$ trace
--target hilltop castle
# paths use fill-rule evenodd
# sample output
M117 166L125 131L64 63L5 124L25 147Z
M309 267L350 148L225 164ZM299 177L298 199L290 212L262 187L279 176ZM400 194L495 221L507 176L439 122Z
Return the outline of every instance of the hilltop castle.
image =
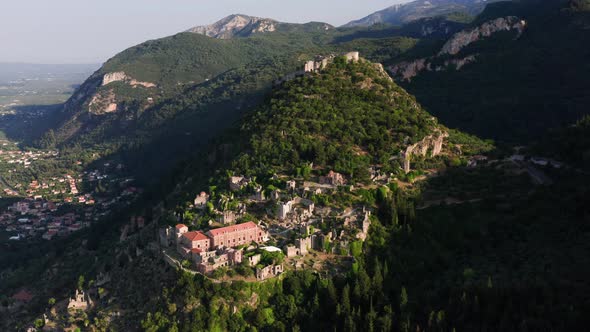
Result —
M275 81L274 84L278 85L304 75L307 73L315 73L320 71L326 68L337 56L333 54L328 56L317 56L315 60L307 61L304 65L303 69L289 74ZM354 51L342 55L349 62L356 62L360 60L360 55L358 51Z
M304 70L305 73L313 72L317 72L321 70L326 68L337 56L331 55L326 57L320 57L316 58L316 61L309 61L305 63ZM360 58L359 52L355 51L356 52L350 52L343 55L348 62L358 62Z

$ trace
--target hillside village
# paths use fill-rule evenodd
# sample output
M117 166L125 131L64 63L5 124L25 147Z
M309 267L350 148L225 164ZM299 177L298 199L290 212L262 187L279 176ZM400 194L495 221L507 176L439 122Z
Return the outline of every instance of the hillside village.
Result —
M350 258L355 247L360 247L366 239L375 214L374 204L367 204L363 195L378 188L387 191L394 191L400 186L411 188L415 178L412 174L413 164L429 158L458 158L459 162L470 168L488 164L487 157L482 155L462 156L461 147L456 145L452 152L449 144L450 134L443 127L435 127L423 138L402 148L394 159L400 163L396 174L388 174L381 171L380 165L373 164L367 171L370 178L369 183L360 183L340 173L311 164L299 170L297 175L275 174L269 178L234 174L228 177L223 184L210 187L208 191L200 191L182 212L177 211L167 222L168 226L159 230L159 241L167 261L190 271L216 278L264 280L279 275L285 271L309 268L325 274L349 270ZM326 69L335 58L330 56L318 58L305 64L303 72L294 75L312 75ZM358 52L350 52L343 57L346 62L361 62ZM437 175L437 170L423 170L421 180ZM526 170L534 179L536 171L528 163ZM501 160L503 165L513 165L513 159ZM535 164L538 158L532 158L531 163Z
M239 175L230 176L227 180L226 187L215 192L200 191L189 205L189 213L177 214L173 219L178 223L159 230L160 243L166 256L173 262L182 262L182 266L206 275L219 274L214 272L221 269L234 269L247 278L252 270L257 281L280 275L285 270L303 268L306 255L313 254L316 258L320 252L324 260L334 260L334 256L348 256L353 242L361 242L366 239L371 222L371 211L358 204L338 208L326 203L330 198L347 194L354 197L355 186L349 183L344 175L332 170L324 174L310 177L314 165L310 165L306 177L295 177L275 174L270 180L259 183L256 178ZM337 57L332 55L306 62L302 71L294 73L282 81L287 81L298 76L318 73L327 67ZM387 183L389 178L381 175L377 168L371 168L371 173L375 182ZM346 62L360 62L359 52L351 52L342 56ZM323 264L311 264L320 270ZM441 140L438 152L443 148ZM315 207L319 202L322 207Z
M141 189L133 186L133 178L127 177L120 171L124 165L105 163L101 169L88 170L77 173L70 171L64 174L42 178L35 177L36 171L24 172L43 162L53 162L60 156L58 151L50 150L21 151L15 143L3 140L0 150L0 183L3 187L0 195L12 202L0 211L0 229L9 235L9 240L16 241L28 239L41 239L50 240L57 236L64 236L84 228L110 213L114 206L129 204L141 193Z
M257 280L263 280L280 274L286 269L295 269L303 267L304 258L311 253L323 253L329 255L348 255L350 246L354 241L365 241L371 221L371 212L361 206L354 206L344 209L329 207L316 208L315 202L341 192L354 190L354 186L347 186L346 178L340 173L331 171L324 175L312 178L308 181L281 176L273 176L272 183L281 184L280 188L271 185L272 190L264 189L252 178L241 176L230 176L227 183L228 192L224 194L215 194L216 201L210 194L203 192L198 193L190 206L197 220L200 216L215 217L207 222L210 227L221 226L206 231L195 226L194 220L178 219L183 222L160 230L160 243L166 252L186 262L185 265L203 274L208 274L220 268L233 268L241 266L254 269ZM226 202L229 194L232 198L230 202ZM270 255L272 259L263 259Z

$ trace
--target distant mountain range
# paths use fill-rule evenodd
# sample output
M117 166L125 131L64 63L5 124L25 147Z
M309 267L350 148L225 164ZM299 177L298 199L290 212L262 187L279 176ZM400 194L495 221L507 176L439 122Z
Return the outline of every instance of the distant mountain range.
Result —
M471 15L476 15L483 11L483 10L488 3L500 1L501 0L418 0L401 4L397 4L380 11L374 13L361 19L350 22L343 27L368 27L373 25L382 23L396 25L400 25L423 18L448 15L457 13Z

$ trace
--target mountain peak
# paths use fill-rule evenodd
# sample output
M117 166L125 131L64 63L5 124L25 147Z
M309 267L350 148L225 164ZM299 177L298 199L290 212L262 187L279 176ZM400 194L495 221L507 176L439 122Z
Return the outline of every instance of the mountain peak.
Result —
M366 27L376 24L383 23L395 25L400 25L423 18L448 15L454 13L463 13L471 15L477 15L482 11L488 3L500 1L502 0L416 0L409 2L400 4L396 4L383 10L374 13L359 20L353 21L343 26L346 27L355 27L362 26Z
M278 21L272 19L250 16L242 14L232 14L214 23L209 25L193 27L186 32L201 34L214 38L223 39L229 39L236 36L245 35L249 35L255 33L275 31Z

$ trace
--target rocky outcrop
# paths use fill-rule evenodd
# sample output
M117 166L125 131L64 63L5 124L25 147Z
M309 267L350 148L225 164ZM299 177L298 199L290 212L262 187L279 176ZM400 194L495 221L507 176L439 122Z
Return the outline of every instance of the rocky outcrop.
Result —
M116 101L116 96L113 90L109 89L110 90L104 90L97 93L93 96L89 104L88 109L91 114L99 115L116 112L118 107Z
M470 55L463 58L454 59L448 60L445 61L444 66L446 68L453 67L457 70L459 70L464 66L471 63L476 61L476 56L474 55ZM438 69L441 67L437 67L438 72L439 71L444 69Z
M396 78L405 81L409 81L423 71L442 71L454 68L455 70L459 70L466 65L474 62L478 59L476 55L470 55L466 57L446 60L441 64L433 64L432 59L427 58L423 58L407 62L401 62L393 66L389 67L389 69Z
M126 73L122 72L114 72L112 73L108 73L103 76L103 79L102 86L104 86L114 82L122 81L127 79Z
M318 22L312 22L304 24L296 24L280 22L272 19L256 17L238 14L234 14L220 20L212 24L203 26L198 26L185 31L191 33L200 34L214 38L221 39L230 39L236 37L248 37L257 34L273 32L282 30L291 32L296 31L312 32L325 31L335 28L329 24Z
M217 22L210 25L194 27L188 30L187 32L202 34L213 38L224 39L229 39L241 34L250 34L276 31L277 26L279 22L270 19L237 14L235 15L231 15Z
M424 138L420 141L407 147L405 151L402 152L402 158L404 171L408 174L411 170L411 160L413 156L417 156L426 157L429 151L431 151L431 156L434 157L441 154L444 143L444 139L448 137L448 133L443 131L437 128L434 133Z
M411 81L412 78L416 76L422 71L428 69L430 72L431 68L430 63L427 63L427 58L422 58L413 61L405 62L401 62L389 68L393 75L398 78L404 81Z
M122 81L127 83L132 86L142 86L146 88L155 88L156 84L148 82L144 82L138 81L134 79L129 76L124 72L111 72L113 73L108 73L103 76L102 86L104 86L114 82L118 82Z
M379 73L388 80L393 82L393 79L388 73L385 69L383 65L380 63L374 63L374 66Z
M477 55L473 54L461 57L452 58L452 56L459 54L461 50L473 43L483 39L489 37L495 33L503 31L516 31L517 34L516 39L521 36L526 26L526 22L515 17L511 16L489 21L473 29L464 30L453 35L443 46L437 55L426 58L421 58L411 61L404 61L389 67L389 70L395 78L404 81L409 81L423 71L442 71L450 69L460 70L466 65L477 61Z
M439 53L439 56L447 54L452 55L458 54L462 49L471 44L501 31L511 31L513 30L517 32L517 38L519 38L523 32L526 25L525 21L513 16L509 16L495 19L484 23L480 26L473 29L465 30L457 33L450 39L446 42Z

